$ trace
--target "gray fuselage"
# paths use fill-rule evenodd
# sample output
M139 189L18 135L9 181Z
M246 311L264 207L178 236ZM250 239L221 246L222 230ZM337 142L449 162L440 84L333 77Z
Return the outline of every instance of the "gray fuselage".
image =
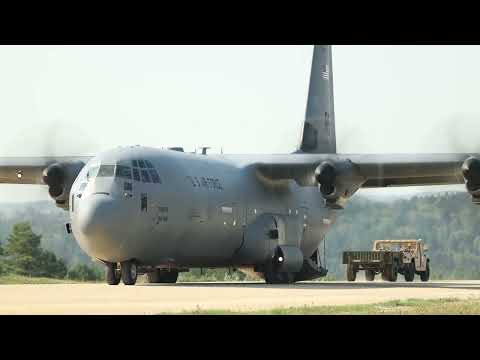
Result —
M90 160L79 174L71 189L70 211L73 234L83 250L92 257L107 262L121 262L133 259L139 263L148 266L202 267L255 266L262 257L247 251L241 256L245 242L245 230L261 216L267 214L283 219L284 227L302 229L299 236L292 240L281 239L290 235L285 229L277 242L294 241L305 257L311 256L318 247L335 218L335 212L325 208L317 187L299 187L294 180L273 185L260 179L254 165L263 156L217 155L203 155L135 146L120 148L106 152ZM133 165L138 165L139 181L134 179ZM145 180L145 172L150 173ZM159 175L154 183L155 174Z

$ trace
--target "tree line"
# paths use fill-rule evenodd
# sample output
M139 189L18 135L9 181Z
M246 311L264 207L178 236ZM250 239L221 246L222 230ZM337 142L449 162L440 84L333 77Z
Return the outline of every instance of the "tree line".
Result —
M469 195L464 193L441 193L443 194L416 197L387 203L372 201L360 196L355 196L340 213L338 220L326 237L326 265L329 270L328 279L345 280L345 268L341 263L343 250L370 250L375 239L423 239L429 248L428 256L431 260L431 278L436 279L480 279L480 207L472 204ZM24 274L30 276L44 276L77 279L103 279L103 265L93 262L79 247L72 235L66 234L64 225L68 220L68 214L49 202L38 202L27 206L20 204L0 206L0 272ZM244 274L225 269L193 269L188 273L181 273L180 280L240 280L249 279Z
M21 222L13 226L12 232L8 237L5 245L0 246L0 275L14 274L23 276L34 277L40 277L89 281L99 280L103 278L103 274L99 270L84 264L77 264L68 268L64 260L58 258L53 252L46 250L41 247L41 240L42 236L33 232L31 226L28 222Z

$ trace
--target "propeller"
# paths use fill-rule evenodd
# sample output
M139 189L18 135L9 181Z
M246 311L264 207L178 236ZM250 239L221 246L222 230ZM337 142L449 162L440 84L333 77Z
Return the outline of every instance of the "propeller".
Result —
M315 171L315 176L320 186L320 190L322 194L326 197L331 196L335 191L335 183L337 175L337 172L333 164L329 162L323 162Z

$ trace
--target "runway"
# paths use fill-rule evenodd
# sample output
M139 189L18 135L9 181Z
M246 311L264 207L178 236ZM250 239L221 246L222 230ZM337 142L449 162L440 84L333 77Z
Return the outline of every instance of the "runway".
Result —
M388 283L379 281L371 283L363 282L308 282L291 285L267 285L263 283L202 283L156 284L138 284L134 286L109 286L105 284L11 285L0 285L0 314L81 314L100 315L123 314L155 314L207 309L249 310L310 305L336 305L377 303L392 300L418 298L426 299L451 298L480 298L480 281L440 281L425 283L418 282L410 283Z

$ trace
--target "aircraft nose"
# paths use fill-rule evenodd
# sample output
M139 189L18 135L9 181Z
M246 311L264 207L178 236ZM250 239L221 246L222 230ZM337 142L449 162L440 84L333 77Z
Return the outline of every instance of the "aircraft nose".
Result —
M105 233L106 227L108 226L109 220L114 210L113 200L110 196L104 195L99 195L95 194L86 199L82 205L81 212L79 216L78 223L79 230L86 236L100 235Z
M78 234L76 237L79 244L90 256L107 261L123 261L125 256L125 251L124 247L125 243L124 234L120 233L121 224L125 223L126 219L123 219L121 206L118 206L117 201L108 195L100 194L95 194L83 199L75 224L72 224L74 232Z

